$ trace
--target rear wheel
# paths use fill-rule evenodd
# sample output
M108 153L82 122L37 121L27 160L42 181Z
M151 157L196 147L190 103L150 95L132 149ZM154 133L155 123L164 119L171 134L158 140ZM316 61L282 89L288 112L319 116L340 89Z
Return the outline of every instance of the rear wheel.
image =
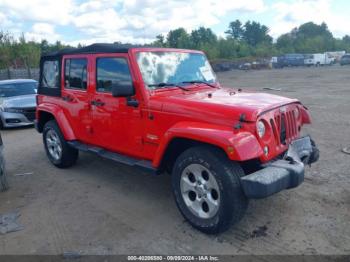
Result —
M78 156L78 150L70 147L64 138L62 133L55 120L51 120L46 123L44 127L43 134L43 140L45 149L48 157L51 162L56 166L60 168L64 168L69 167L75 164L77 160Z
M6 191L9 187L7 179L7 177L4 166L4 160L2 156L1 156L0 163L0 191L3 192L1 191ZM2 155L2 151L0 151L0 152Z
M243 216L248 205L248 200L245 196L240 185L240 177L245 174L239 165L230 161L223 152L213 147L207 146L199 146L187 150L178 157L173 170L172 181L173 191L177 205L182 214L189 222L192 226L205 233L213 234L222 232L228 229L231 224L239 221Z

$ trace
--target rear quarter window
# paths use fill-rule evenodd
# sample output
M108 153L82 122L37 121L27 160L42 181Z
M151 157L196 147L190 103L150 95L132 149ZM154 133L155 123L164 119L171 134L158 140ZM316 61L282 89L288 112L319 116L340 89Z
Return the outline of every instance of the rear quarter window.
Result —
M51 61L46 61L43 63L42 78L41 82L41 86L45 88L59 88L59 64L57 60L49 60Z
M42 57L40 63L40 76L38 88L38 94L46 95L51 96L60 96L61 94L61 74L60 70L61 71L60 67L61 67L60 57Z

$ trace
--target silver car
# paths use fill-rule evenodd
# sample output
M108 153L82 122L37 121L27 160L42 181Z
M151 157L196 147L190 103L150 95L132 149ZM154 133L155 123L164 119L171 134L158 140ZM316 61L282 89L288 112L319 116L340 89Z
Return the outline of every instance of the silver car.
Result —
M17 127L24 126L33 125L35 119L36 101L37 81L29 79L17 79L15 80L6 80L0 81L0 127L4 128L11 127Z

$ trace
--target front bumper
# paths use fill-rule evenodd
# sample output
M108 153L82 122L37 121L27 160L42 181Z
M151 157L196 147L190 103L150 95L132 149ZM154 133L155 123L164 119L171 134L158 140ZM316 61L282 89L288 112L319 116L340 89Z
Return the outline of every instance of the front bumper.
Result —
M309 136L307 136L296 140L291 143L288 150L283 158L283 159L271 162L265 165L260 170L241 178L241 184L244 192L247 198L256 198L254 199L264 198L279 192L285 189L288 189L296 187L302 183L304 179L305 164L311 164L315 162L319 159L319 151L314 143Z
M4 127L18 127L32 125L34 124L34 119L28 118L29 117L22 113L3 112L1 112L1 120Z

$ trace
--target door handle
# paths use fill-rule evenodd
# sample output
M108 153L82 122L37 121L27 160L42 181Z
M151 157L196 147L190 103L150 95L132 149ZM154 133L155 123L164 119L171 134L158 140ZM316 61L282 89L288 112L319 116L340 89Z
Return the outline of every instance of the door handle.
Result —
M138 100L128 97L126 100L127 107L128 106L129 106L137 108L139 105L139 104Z
M104 106L105 104L103 101L99 100L93 100L89 103L91 103L91 105L98 106Z

